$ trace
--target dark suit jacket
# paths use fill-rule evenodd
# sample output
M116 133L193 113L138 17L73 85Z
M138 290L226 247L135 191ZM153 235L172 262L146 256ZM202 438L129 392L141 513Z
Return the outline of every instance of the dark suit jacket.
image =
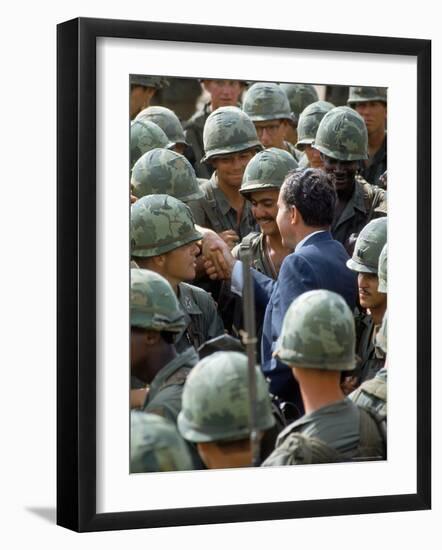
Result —
M352 311L356 305L357 287L357 274L345 266L349 257L342 244L334 240L330 232L324 231L311 236L294 252L283 260L277 282L252 269L255 286L255 296L258 307L266 307L265 312L261 350L262 354L262 369L266 377L270 379L270 391L283 400L295 403L301 415L304 411L298 387L289 368L272 356L278 338L281 332L283 319L288 308L295 298L307 291L317 289L326 289L338 293L345 299Z

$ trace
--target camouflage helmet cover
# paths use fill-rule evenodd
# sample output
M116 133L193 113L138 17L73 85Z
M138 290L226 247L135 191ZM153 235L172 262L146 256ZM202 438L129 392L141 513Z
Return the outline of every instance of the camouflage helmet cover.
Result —
M387 326L388 320L387 311L386 311L383 318L381 326L378 331L376 337L376 346L380 348L386 355L387 353L387 330L388 332Z
M297 130L298 138L296 145L297 148L301 150L304 148L303 146L313 143L320 122L327 112L334 108L334 104L324 101L317 101L307 106L302 112L299 117Z
M138 200L132 205L130 222L131 230L131 254L135 257L150 257L160 255L200 239L202 235L195 229L193 216L189 207L179 200L167 194L145 196Z
M281 335L277 342L274 354L283 362L293 367L312 368L337 371L351 370L355 369L355 326L352 312L344 299L336 293L326 290L313 290L304 293L294 300L288 309L284 318Z
M151 76L138 74L130 75L130 85L136 85L158 89L162 88L169 85L169 81L165 78L161 76Z
M250 193L267 189L279 189L288 173L297 168L298 164L292 155L284 150L276 148L269 148L256 154L249 162L246 167L243 177L240 193L248 199Z
M349 87L349 96L347 102L348 106L354 106L357 102L376 101L381 101L387 103L387 88L383 87L357 87Z
M382 217L370 221L361 231L356 241L352 257L347 262L347 267L356 272L378 274L378 269L380 254L387 240L387 217Z
M177 431L172 422L161 416L141 411L131 410L130 463L130 473L193 470L192 460L186 444Z
M188 160L182 155L170 150L157 148L145 153L135 164L132 171L131 181L132 193L138 198L148 195L155 194L168 194L184 202L198 199L202 197L203 193L198 183L194 170Z
M336 107L327 112L320 122L315 139L312 146L327 156L336 159L346 161L354 161L368 158L368 138L367 129L364 120L355 110L345 107Z
M134 120L131 125L130 130L130 150L131 168L139 158L145 153L155 148L164 148L170 145L169 140L163 130L158 125L151 121L146 119L147 120Z
M183 128L176 114L171 110L162 106L149 106L141 111L135 118L134 120L150 120L159 126L164 131L170 142L169 147L179 144L187 144L184 134Z
M149 270L132 268L131 273L130 314L131 326L151 330L180 333L186 326L184 315L181 309L177 298L170 284L165 278L158 274Z
M245 96L243 104L243 110L250 118L254 122L270 120L283 119L292 120L292 115L288 98L282 88L276 84L271 82L256 82L248 90Z
M246 113L237 107L231 106L227 106L218 108L210 114L206 121L203 132L203 138L205 155L200 162L205 162L214 157L243 151L254 148L259 149L263 149L253 123Z
M378 272L378 291L383 293L387 293L387 242L383 248L379 257Z
M300 114L310 104L319 100L317 92L313 85L307 84L301 84L284 83L279 84L286 94L289 100L291 110L292 110L295 121L297 122Z
M248 438L250 431L250 412L248 378L248 365L247 358L244 354L237 352L216 352L199 361L187 378L182 397L182 409L178 417L178 428L185 439L194 442L231 441ZM265 430L273 426L275 422L272 412L270 398L266 381L260 369L256 366L256 414L258 430Z

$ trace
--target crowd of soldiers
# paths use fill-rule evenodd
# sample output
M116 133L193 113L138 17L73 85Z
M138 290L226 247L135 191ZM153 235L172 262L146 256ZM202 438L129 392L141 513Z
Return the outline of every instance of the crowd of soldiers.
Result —
M131 251L130 302L131 338L131 418L130 463L131 473L337 462L386 459L387 443L387 217L386 128L387 98L385 88L350 87L347 105L336 106L320 99L313 85L229 80L201 80L201 86L209 100L185 122L164 105L149 105L156 92L168 85L166 78L132 74L130 142Z

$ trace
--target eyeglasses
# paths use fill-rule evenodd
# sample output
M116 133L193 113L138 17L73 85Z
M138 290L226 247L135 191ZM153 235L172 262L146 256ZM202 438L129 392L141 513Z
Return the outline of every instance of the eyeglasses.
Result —
M279 129L281 125L281 123L273 123L271 124L259 126L255 126L257 134L260 135L264 133L265 130L268 134L273 134L277 132Z

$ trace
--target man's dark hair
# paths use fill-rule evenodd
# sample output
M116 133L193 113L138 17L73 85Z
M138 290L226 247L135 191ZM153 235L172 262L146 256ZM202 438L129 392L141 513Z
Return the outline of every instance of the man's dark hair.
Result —
M302 171L291 171L286 178L281 192L283 202L288 206L295 206L300 213L305 224L309 226L318 227L322 227L331 225L333 220L336 201L336 192L329 182L325 172L319 169L308 168Z

